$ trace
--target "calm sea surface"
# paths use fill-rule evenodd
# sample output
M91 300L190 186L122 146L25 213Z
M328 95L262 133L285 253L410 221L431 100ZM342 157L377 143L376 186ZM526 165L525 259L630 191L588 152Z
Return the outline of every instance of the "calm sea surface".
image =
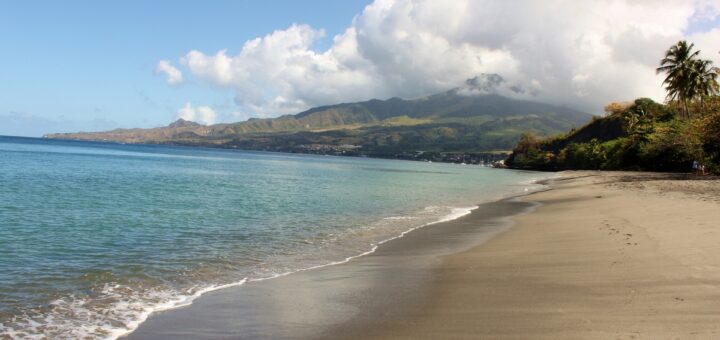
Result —
M490 169L476 166L385 160L155 146L129 145L0 137L0 337L113 338L137 327L151 312L187 304L205 291L341 261L372 250L377 243L426 224L463 215L478 204L532 189L531 182L542 174Z

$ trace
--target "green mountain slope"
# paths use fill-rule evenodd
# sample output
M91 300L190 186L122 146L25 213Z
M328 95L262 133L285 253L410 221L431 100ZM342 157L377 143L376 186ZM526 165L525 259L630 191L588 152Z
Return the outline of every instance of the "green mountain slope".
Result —
M442 93L412 100L393 98L386 100L374 100L317 107L294 115L287 115L271 119L253 119L236 123L205 126L180 119L169 126L150 129L119 129L103 132L48 134L48 138L113 141L131 143L159 143L298 152L324 152L381 156L395 153L430 152L481 152L510 149L524 131L530 131L542 135L554 134L583 124L590 120L591 115L569 108L532 101L518 100L492 94L467 96L456 89Z

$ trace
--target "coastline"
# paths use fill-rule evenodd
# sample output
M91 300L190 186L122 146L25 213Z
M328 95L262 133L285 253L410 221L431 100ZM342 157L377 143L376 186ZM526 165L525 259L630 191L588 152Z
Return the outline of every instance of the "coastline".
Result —
M154 315L126 338L135 339L162 338L325 338L342 339L373 338L405 339L418 338L657 338L700 338L720 335L720 315L715 308L720 301L720 256L715 253L718 236L712 227L719 218L720 182L704 180L690 181L682 174L563 172L562 177L550 180L550 190L481 205L469 215L427 228L421 228L378 248L376 252L343 264L297 273L265 282L208 293L190 307Z
M305 269L267 279L246 281L243 285L215 290L202 295L186 307L154 313L134 331L124 335L121 339L163 339L186 338L200 339L235 338L315 338L341 324L363 319L374 310L393 310L392 314L399 317L422 300L433 279L431 272L444 256L476 246L509 229L512 223L510 216L530 212L538 204L518 201L522 194L478 205L468 213L414 228L375 245L372 250L336 263Z
M150 317L154 314L167 312L191 306L195 300L206 294L230 288L239 287L247 283L258 283L308 271L311 271L333 266L345 264L353 260L375 253L379 247L386 243L401 238L410 233L418 229L427 227L435 224L444 223L466 216L476 210L479 206L464 208L455 208L452 213L444 217L439 220L421 225L402 232L400 234L370 245L370 249L359 254L350 256L344 259L304 268L277 274L272 276L250 279L244 277L241 281L215 286L207 287L194 292L191 296L159 306L143 313L141 319L135 321L131 324L129 331L117 332L111 334L111 339L124 338L130 335Z

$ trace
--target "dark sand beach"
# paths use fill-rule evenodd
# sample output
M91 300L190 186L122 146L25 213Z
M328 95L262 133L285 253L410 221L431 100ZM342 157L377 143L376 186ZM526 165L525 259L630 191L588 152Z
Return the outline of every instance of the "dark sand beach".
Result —
M567 172L551 183L551 190L484 205L466 217L420 229L385 244L374 253L345 263L208 293L188 307L155 314L127 338L133 339L306 338L350 339L371 338L394 339L437 339L468 338L542 339L615 338L623 339L712 338L720 336L720 195L720 182L685 176L633 173Z

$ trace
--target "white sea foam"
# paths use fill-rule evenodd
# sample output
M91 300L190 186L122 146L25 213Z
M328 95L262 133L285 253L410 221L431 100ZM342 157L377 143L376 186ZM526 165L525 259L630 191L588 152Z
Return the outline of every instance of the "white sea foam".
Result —
M391 217L386 217L382 219L384 220L413 220L417 219L417 217L409 216L389 216Z

